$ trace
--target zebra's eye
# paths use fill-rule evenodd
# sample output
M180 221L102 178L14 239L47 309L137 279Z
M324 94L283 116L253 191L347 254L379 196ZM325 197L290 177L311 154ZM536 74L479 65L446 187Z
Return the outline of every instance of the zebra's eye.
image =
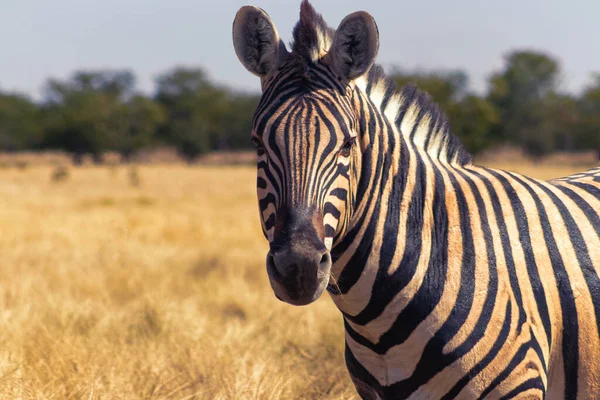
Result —
M258 156L260 156L264 155L266 151L264 146L262 142L258 139L255 137L254 136L251 140L253 145L255 146L257 153Z
M339 154L344 157L349 157L353 146L355 141L355 138L350 138L352 139L347 140L344 144L340 150Z

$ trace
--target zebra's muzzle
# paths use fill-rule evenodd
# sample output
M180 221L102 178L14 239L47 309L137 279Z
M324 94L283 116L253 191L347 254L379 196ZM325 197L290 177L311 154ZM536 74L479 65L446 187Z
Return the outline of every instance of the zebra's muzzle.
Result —
M300 254L289 250L277 253L270 252L267 256L267 270L271 285L277 298L293 305L306 305L311 303L318 299L328 284L331 266L331 256L327 250L320 251L316 251L308 255L304 252Z

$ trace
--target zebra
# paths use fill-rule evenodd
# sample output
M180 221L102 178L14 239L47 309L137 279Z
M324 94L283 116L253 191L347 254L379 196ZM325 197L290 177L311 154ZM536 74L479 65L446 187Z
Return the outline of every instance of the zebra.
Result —
M293 305L308 305L327 290L344 319L346 365L359 396L366 399L600 399L600 167L561 179L544 182L511 172L477 166L451 130L445 116L427 94L410 85L398 90L375 62L380 38L373 16L362 11L347 15L334 31L306 0L302 1L289 52L268 15L262 9L248 5L239 10L232 25L235 53L245 68L260 78L262 95L253 118L252 140L257 153L257 192L262 229L270 247L265 266L276 298Z

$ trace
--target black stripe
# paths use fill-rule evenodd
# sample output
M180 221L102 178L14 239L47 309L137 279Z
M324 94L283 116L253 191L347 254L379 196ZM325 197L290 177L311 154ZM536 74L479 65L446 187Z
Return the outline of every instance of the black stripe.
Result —
M579 359L579 333L578 314L573 293L567 272L557 245L556 240L550 227L550 222L545 208L537 194L533 191L529 185L525 184L519 179L513 176L514 179L522 183L535 201L544 237L549 253L553 271L559 288L559 295L563 320L563 331L562 349L564 362L565 384L565 399L574 399L577 395L578 369Z
M534 255L533 246L531 242L527 212L517 193L508 180L502 175L494 171L492 174L501 182L510 198L518 230L519 238L524 253L525 261L529 279L533 292L537 308L545 330L548 343L550 346L552 342L552 329L545 292L539 273ZM517 332L519 335L522 324Z
M453 192L457 196L458 214L460 218L459 224L462 240L462 260L460 278L460 286L455 304L448 318L427 344L411 377L393 385L395 393L402 393L406 394L413 393L421 386L425 384L438 373L461 357L468 350L467 346L461 346L454 351L444 354L443 349L458 332L468 317L473 302L475 287L475 251L471 226L471 215L468 208L468 204L462 188L454 175L449 174ZM426 298L431 298L434 293L442 293L446 282L446 273L437 275L437 282L424 282L423 286L429 291L420 302L422 307ZM435 265L430 265L430 270L435 269ZM433 247L434 253L437 247ZM447 252L444 257L448 258ZM446 235L446 243L448 239Z
M517 304L518 322L517 330L520 331L526 320L526 315L523 304L522 296L517 276L512 247L501 203L495 188L489 179L475 170L470 172L479 177L484 184L490 196L491 202L494 210L497 226L500 232L500 236L511 288ZM511 202L510 207L514 210L512 203L512 197L514 197L514 189L509 185L503 185L505 191ZM487 171L497 177L493 171ZM505 207L509 206L504 204Z
M445 185L441 173L434 167L435 184L434 189L433 209L435 222L432 233L432 252L427 270L421 287L398 316L388 331L382 335L378 343L374 344L351 330L347 331L354 340L379 354L385 354L391 347L403 343L420 323L431 313L441 298L447 270L448 254L448 217L445 205Z
M528 342L521 345L511 360L505 368L491 383L483 392L478 399L483 399L490 393L514 372L515 368L524 360L528 351L530 347L530 343Z
M330 195L336 197L341 200L344 201L348 200L347 199L347 195L348 193L346 189L340 188L335 188L335 189L331 191Z
M409 136L411 140L411 143L414 138L423 118L427 115L427 111L426 109L422 107L418 107L418 111L419 110L415 119L415 121Z
M596 186L581 182L570 182L568 183L572 185L580 188L591 194L599 200L600 200L600 188L596 187Z
M267 183L265 179L261 177L258 177L257 180L257 188L259 189L263 189L263 190L267 188Z
M506 342L510 331L510 326L512 311L511 302L507 301L502 327L497 338L489 352L464 376L443 396L441 400L447 400L454 399L470 381L474 378L489 365L492 360L496 357Z
M324 215L329 214L330 214L337 219L339 219L341 215L340 211L332 204L330 203L326 203L324 207L323 213Z
M414 275L421 254L422 240L421 233L423 225L423 215L426 178L425 164L417 157L415 179L415 184L411 196L412 200L407 217L407 224L404 254L392 277L388 273L388 269L391 265L397 246L400 214L400 205L406 182L409 167L399 169L399 173L395 177L389 199L387 213L384 215L385 219L383 237L383 242L380 253L380 260L373 288L385 288L385 290L374 290L365 308L355 316L345 315L348 319L357 324L364 325L380 316L386 307L392 300L406 285Z
M291 110L296 107L298 101L292 101L287 106L271 125L271 131L268 137L268 144L274 157L279 160L281 164L284 164L282 155L276 143L276 133L279 127L282 123L284 119ZM283 171L274 163L270 161L269 168L277 177L282 187L279 189L284 189L286 186L286 182L285 171ZM260 134L264 131L267 118L265 118L259 126L258 131ZM285 195L285 191L279 191L280 196L283 196L278 200L283 201L283 197Z
M346 342L345 347L345 359L347 368L351 376L367 385L380 393L381 393L381 386L379 383L359 361L357 360ZM388 398L400 398L397 396L393 397Z
M433 210L435 223L432 229L431 242L431 253L429 263L421 286L409 303L397 317L390 330L380 338L378 353L383 354L390 348L405 341L413 330L429 315L440 301L447 273L448 257L448 226L449 222L447 212L445 195L446 191L444 180L439 170L434 167L434 187Z
M272 193L268 193L261 199L259 199L259 207L261 211L265 211L269 204L275 204L275 197Z
M270 230L274 225L275 223L275 213L272 213L266 221L264 221L266 231Z
M532 389L539 389L542 393L543 398L545 394L545 390L543 382L539 376L535 378L531 378L522 383L518 386L505 395L499 400L504 400L516 398L520 394L528 391Z
M335 230L332 226L327 224L324 228L324 234L326 238L330 238L334 236L335 232Z
M595 269L588 250L586 242L578 225L573 216L561 199L558 198L555 193L540 183L528 179L529 182L539 187L552 201L558 209L566 228L578 261L579 267L583 274L589 291L591 296L594 309L597 332L600 333L600 280ZM591 207L587 209L596 219L595 231L598 233L600 228L597 212L594 212Z
M370 137L370 141L362 156L363 163L361 176L358 183L357 192L357 202L366 202L366 210L372 202L378 202L381 194L373 191L374 187L379 187L380 180L384 162L384 157L373 154L372 144L378 142L381 149L383 136L376 128L376 119L370 117L376 113L370 102L364 102L361 96L361 102L359 123L361 132L367 133ZM362 214L357 224L331 252L334 263L353 242L360 231L361 227L367 224L366 230L358 247L338 278L338 286L342 294L346 294L359 279L371 254L373 240L375 235L380 212L380 208L376 206L372 216L367 222L367 213ZM371 171L375 171L373 181L369 179Z
M589 203L584 200L581 196L574 191L567 187L563 186L557 186L557 188L572 199L579 208L586 216L588 220L594 229L600 239L600 215L599 211L594 210ZM598 200L600 201L600 189L599 194Z
M382 102L380 107L381 113L385 112L390 100L395 93L396 91L395 85L387 85Z

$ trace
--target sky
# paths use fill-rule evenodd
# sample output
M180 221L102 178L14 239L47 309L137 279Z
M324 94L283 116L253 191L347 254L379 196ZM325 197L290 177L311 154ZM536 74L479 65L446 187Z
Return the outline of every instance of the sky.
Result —
M157 76L175 66L203 67L216 82L245 91L259 91L258 79L246 71L235 57L231 36L231 25L236 12L242 5L251 4L263 8L272 18L282 39L289 44L293 26L298 18L300 0L100 0L0 0L0 90L22 92L39 99L47 77L66 79L76 69L128 68L136 73L140 90L151 94ZM489 74L502 68L504 55L512 49L532 49L546 52L556 57L562 66L561 86L565 90L577 93L588 83L592 72L600 72L600 22L600 1L594 0L432 0L428 1L392 0L311 0L314 6L331 26L336 27L347 14L359 10L370 12L378 24L380 35L378 63L389 69L395 65L404 69L443 70L461 69L469 74L471 90L484 91Z

